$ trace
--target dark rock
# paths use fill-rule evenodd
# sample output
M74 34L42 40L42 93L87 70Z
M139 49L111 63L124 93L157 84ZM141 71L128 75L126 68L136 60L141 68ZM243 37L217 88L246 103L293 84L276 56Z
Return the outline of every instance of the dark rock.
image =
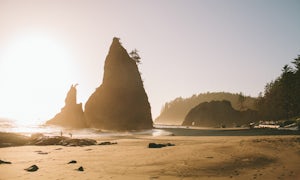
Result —
M0 160L0 164L13 164L11 162Z
M168 146L175 146L175 144L168 143L164 144L163 144L149 143L148 148L160 148Z
M69 91L65 100L65 105L61 110L61 112L56 115L55 116L55 117L47 121L46 124L51 125L56 125L65 127L78 128L85 128L86 126L84 115L82 108L82 103L77 104L76 100L77 92L76 88L77 84L76 85L72 85Z
M44 152L39 150L34 152L38 152L36 153L44 155L48 154L48 152Z
M30 145L63 145L63 141L64 143L68 138L69 140L69 138L61 136L52 136L54 137L42 136L44 137L40 137L36 139L31 140Z
M76 170L80 171L84 171L84 168L81 166Z
M68 164L73 164L78 162L75 160L70 160L72 161L68 162Z
M45 136L41 133L36 133L32 134L30 138L31 140L38 139L43 137Z
M52 136L54 137L42 136L44 137L39 137L41 138L31 140L29 144L32 145L54 145L71 146L85 146L96 145L97 143L97 141L92 139L72 139L67 137L61 136Z
M105 61L103 82L89 98L85 106L85 118L88 125L97 128L111 130L128 130L151 129L153 124L151 114L151 109L146 92L145 92L143 84L136 62L129 56L127 52L122 46L119 41L119 38L114 38Z
M167 145L163 144L149 143L148 148L158 148L167 147L165 146Z
M175 146L175 144L168 143L165 145L170 146Z
M244 124L248 124L258 119L258 115L256 111L252 110L240 111L235 110L231 105L232 104L228 101L222 100L224 101L214 101L201 103L189 111L185 118L185 119L182 125L185 126L191 126L214 127L234 127L239 126Z
M64 144L62 145L67 146L85 146L96 145L97 143L97 141L92 139L68 139L62 143Z
M208 156L205 158L212 159L214 158L212 156Z
M49 152L38 152L38 154L45 155L49 154L47 153Z
M101 142L97 145L112 145L117 144L117 142Z
M28 168L24 169L25 170L29 172L33 172L38 170L39 169L37 165L33 165Z
M26 145L29 141L30 138L29 137L14 133L12 133L0 132L0 147L6 147L15 146L19 146Z

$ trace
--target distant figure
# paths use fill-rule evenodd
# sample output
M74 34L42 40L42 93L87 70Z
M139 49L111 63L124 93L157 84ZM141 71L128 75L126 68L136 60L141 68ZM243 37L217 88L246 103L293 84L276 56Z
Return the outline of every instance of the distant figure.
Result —
M64 132L60 131L60 135L62 138L63 133Z
M69 133L69 134L72 139L72 133Z

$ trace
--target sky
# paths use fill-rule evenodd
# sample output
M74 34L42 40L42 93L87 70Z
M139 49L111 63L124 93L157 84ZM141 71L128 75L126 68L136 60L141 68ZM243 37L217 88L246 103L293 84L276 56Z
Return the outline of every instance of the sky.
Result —
M139 67L152 110L153 119L157 118L164 103L179 97L189 97L195 94L220 91L236 93L242 92L246 95L256 96L263 91L266 84L280 75L283 66L290 63L300 52L300 0L150 0L18 0L0 0L0 117L17 119L21 122L43 122L53 117L63 107L66 94L72 84L78 83L77 91L78 101L84 105L88 98L102 82L104 62L113 38L118 36L126 50L138 49L142 62Z

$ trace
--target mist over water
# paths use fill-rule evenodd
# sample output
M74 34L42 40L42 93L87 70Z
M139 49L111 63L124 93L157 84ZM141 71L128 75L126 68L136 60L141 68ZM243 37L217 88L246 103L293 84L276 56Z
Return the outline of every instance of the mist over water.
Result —
M74 130L76 129L70 129L57 126L52 126L40 124L20 124L17 122L13 120L5 119L0 119L0 132L6 132L19 133L28 136L30 136L35 133L41 133L47 136L60 136L62 131L64 136L70 136L71 133L73 138L93 138L102 137L121 136L119 137L126 136L141 135L158 136L171 135L171 133L167 131L160 129L154 129L135 131L110 131L97 129L93 128L80 129Z

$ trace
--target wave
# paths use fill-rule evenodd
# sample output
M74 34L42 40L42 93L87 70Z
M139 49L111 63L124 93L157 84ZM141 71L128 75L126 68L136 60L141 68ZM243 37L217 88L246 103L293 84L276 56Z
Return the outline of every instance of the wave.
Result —
M159 136L167 136L173 134L169 132L161 129L155 129L157 128L147 130L135 131L128 131L124 132L114 131L110 131L92 128L80 129L73 129L63 128L58 126L40 125L24 125L16 124L13 120L5 119L0 119L0 132L7 132L18 133L23 135L30 136L33 134L37 133L41 133L48 136L60 136L61 134L65 136L70 136L78 138L93 138L117 136L123 137L128 136L140 135Z

